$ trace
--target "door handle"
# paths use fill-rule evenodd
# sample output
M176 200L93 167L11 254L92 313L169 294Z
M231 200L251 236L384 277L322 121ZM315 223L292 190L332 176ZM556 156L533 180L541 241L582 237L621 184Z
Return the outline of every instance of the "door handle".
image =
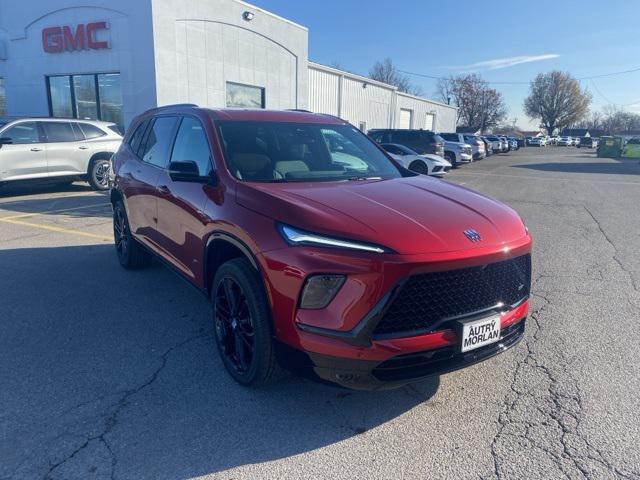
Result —
M81 146L77 147L81 150L87 150L89 147L83 145Z
M35 152L41 152L42 150L43 149L36 147L34 147L30 149L30 151Z

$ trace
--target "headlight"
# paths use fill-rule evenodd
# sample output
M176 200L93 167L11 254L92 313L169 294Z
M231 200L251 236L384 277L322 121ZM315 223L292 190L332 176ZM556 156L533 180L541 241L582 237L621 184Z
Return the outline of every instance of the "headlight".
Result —
M356 242L328 237L304 231L285 225L279 224L278 229L285 240L291 245L303 245L338 248L379 253L390 253L390 250L377 245Z

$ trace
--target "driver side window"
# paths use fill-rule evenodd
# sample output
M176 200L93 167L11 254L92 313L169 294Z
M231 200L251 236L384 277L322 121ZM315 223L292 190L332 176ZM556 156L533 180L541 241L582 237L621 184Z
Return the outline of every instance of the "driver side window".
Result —
M0 135L2 137L11 139L11 144L29 144L40 143L40 138L36 122L23 122L8 129Z

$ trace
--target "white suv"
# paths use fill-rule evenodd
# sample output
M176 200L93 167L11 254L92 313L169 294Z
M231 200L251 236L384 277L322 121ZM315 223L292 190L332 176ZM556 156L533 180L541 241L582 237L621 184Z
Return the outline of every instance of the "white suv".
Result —
M0 184L10 181L34 179L50 179L62 181L72 181L79 178L86 180L97 190L105 190L109 188L109 173L111 156L118 150L122 140L121 131L116 124L107 122L83 120L44 118L0 119Z

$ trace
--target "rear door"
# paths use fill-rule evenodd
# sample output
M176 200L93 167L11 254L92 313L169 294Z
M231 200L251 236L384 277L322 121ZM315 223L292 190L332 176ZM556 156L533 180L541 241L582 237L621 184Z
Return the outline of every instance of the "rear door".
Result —
M120 169L119 174L122 178L122 188L126 201L127 213L131 230L139 239L154 249L159 250L157 231L158 216L157 193L157 184L159 176L167 164L170 150L179 118L175 116L159 116L151 120L143 126L142 140L137 140L138 129L133 135L129 146L132 150L132 156Z
M60 121L42 121L40 123L43 129L47 146L47 163L50 176L80 175L87 173L86 167L82 167L86 164L81 159L87 155L82 148L85 139L81 131L72 122Z
M26 121L13 124L0 133L0 137L8 138L12 143L0 145L0 181L48 177L46 154L46 148L37 122L31 121Z
M212 187L205 182L200 183L172 181L166 168L159 175L157 187L158 205L158 241L165 254L165 258L193 282L199 284L202 279L198 277L203 270L204 252L203 246L207 232L206 227L208 222L204 212ZM198 166L201 177L211 176L213 167L212 151L204 128L199 118L185 115L180 122L171 154L169 163L174 162L194 161Z

